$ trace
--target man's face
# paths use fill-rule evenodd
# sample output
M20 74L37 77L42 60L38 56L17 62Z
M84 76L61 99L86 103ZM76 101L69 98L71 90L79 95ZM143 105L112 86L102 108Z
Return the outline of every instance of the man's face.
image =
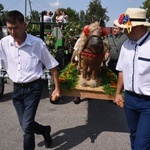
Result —
M12 23L6 22L6 23L8 30L9 33L14 39L15 40L19 39L24 33L26 28L26 24L24 23L19 23L17 20L15 24L10 24Z
M113 31L114 35L117 35L121 33L122 32L121 28L120 28L116 26L114 26Z
M132 29L130 33L129 34L127 29L124 30L124 32L130 40L136 41L136 35L135 37L137 30L135 33L135 28L133 26Z

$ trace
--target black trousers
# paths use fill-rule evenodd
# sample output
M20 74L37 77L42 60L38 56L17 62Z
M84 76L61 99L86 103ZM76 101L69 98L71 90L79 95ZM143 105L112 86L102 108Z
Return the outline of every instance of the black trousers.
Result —
M108 68L118 76L118 71L116 69L117 61L109 61L108 64Z

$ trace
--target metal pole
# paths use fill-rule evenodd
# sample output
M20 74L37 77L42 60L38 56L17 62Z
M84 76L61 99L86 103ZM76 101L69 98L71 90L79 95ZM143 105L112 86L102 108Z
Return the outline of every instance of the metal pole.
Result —
M31 1L29 0L29 4L31 13L31 19L33 19L33 14L31 5Z
M25 0L25 16L24 14L25 18L26 20L27 12L27 0Z
M44 24L43 19L44 15L43 17L43 11L41 15L42 15L42 22L40 22L40 37L44 42Z

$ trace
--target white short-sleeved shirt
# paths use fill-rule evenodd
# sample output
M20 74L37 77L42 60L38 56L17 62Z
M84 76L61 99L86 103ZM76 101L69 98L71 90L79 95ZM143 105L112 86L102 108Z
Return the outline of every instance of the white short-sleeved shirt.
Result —
M63 24L64 20L64 18L61 14L60 16L56 16L56 23L62 22Z
M76 42L74 46L74 51L78 51L79 50L79 46L78 46L80 41L81 41L80 37ZM76 54L75 59L75 61L78 61L78 58Z
M129 40L126 40L122 46L120 54L116 68L118 71L122 71L123 73L123 75L124 89L130 91L137 93L137 94L150 95L150 36L148 31L146 34L137 41L135 42L128 39Z
M10 35L1 39L0 44L0 68L4 63L4 66L8 74L10 79L14 82L19 83L25 83L33 81L39 78L43 75L43 65L44 65L46 69L51 69L57 66L59 64L58 63L55 59L50 53L47 48L45 44L41 39L36 37L29 34L27 34L26 40L19 46L17 46L14 42L13 38Z
M43 18L43 22L48 22L46 23L51 22L52 22L52 18L50 16L46 15L44 15ZM40 22L42 22L42 18L40 18Z
M68 23L68 15L65 15L64 19L64 23Z

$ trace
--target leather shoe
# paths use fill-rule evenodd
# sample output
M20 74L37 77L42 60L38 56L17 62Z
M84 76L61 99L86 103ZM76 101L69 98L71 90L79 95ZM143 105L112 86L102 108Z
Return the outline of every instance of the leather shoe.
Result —
M45 132L46 130L45 134L43 134L45 146L45 148L50 148L50 147L52 143L52 138L50 134L51 130L51 127L49 126L45 126Z

